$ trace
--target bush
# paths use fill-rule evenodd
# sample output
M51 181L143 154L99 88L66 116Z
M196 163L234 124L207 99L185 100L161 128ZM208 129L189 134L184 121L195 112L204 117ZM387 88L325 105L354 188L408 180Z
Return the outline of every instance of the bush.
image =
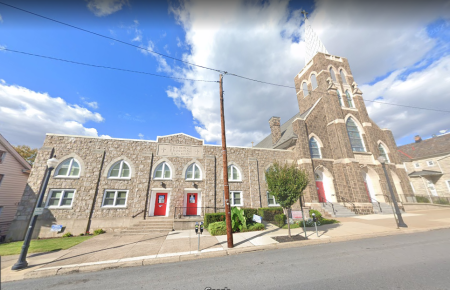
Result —
M321 218L320 221L321 225L328 224L340 223L339 222L339 221L332 219Z
M243 209L239 209L238 207L232 207L231 210L231 216L232 228L233 232L240 232L246 229L247 229L247 221L245 215L244 217L244 213Z
M254 223L249 225L248 225L247 229L242 231L242 232L255 231L260 231L265 229L265 228L264 224L258 223Z
M320 220L322 218L322 214L318 211L313 209L312 208L309 212L310 217L312 218L312 214L314 213L317 219Z
M220 235L224 235L227 233L226 228L226 222L224 221L220 221L222 222L217 222L211 223L209 224L208 229L209 233L213 236Z
M265 208L259 208L257 211L258 215L262 217L263 220L268 221L275 221L274 216L278 214L282 214L284 213L282 208L280 207L269 207Z
M449 203L449 201L447 199L443 198L439 198L433 202L437 204L448 205Z
M303 227L302 223L293 223L295 224L291 224L290 227L292 229ZM287 224L282 227L284 229L288 229L288 225Z
M209 228L209 225L213 223L221 221L225 221L225 213L206 213L204 219L204 226L205 228Z
M82 233L78 236L84 236L86 234Z
M256 215L258 215L258 209L250 208L242 208L244 212L244 216L246 217L247 222L250 221L252 221L254 213Z
M93 234L96 235L102 234L107 232L102 229L96 229L98 230L94 230Z
M430 203L429 199L427 197L421 196L416 196L416 201L419 203Z
M281 228L282 227L285 225L286 217L286 215L284 214L278 214L274 216L275 224L279 227Z
M66 233L61 237L73 237L73 236L70 232L68 232Z

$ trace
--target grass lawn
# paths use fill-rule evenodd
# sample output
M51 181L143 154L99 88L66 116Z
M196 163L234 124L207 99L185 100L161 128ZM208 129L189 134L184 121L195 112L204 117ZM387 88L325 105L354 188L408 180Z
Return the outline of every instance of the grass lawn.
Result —
M47 252L67 249L76 245L93 237L94 236L81 236L77 237L57 238L48 239L44 239L34 240L31 241L28 253ZM12 255L16 254L20 254L21 248L23 244L23 240L18 242L15 242L0 244L0 256Z

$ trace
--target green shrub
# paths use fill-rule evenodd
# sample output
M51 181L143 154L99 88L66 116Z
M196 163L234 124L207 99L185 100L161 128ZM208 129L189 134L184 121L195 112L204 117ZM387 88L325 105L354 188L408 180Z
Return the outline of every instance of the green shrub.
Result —
M429 199L427 197L421 196L416 196L416 201L419 203L430 203Z
M264 224L258 223L255 223L248 225L246 230L245 228L242 232L259 231L264 230L265 228Z
M278 214L274 216L275 224L279 227L281 228L282 227L285 225L286 217L286 215L282 214Z
M244 217L244 212L243 210L236 207L232 207L231 210L231 214L232 228L233 232L239 232L247 228L247 223L245 215Z
M322 214L318 211L313 209L312 208L309 212L310 217L312 218L312 214L314 213L316 217L316 218L320 220L322 218Z
M257 210L259 216L261 216L263 220L268 221L275 221L274 216L278 214L282 214L284 213L282 208L280 207L268 207L266 208L259 208L258 211Z
M86 234L82 233L78 236L84 236Z
M221 221L225 221L225 213L206 213L204 219L204 226L205 228L209 228L209 225L213 223Z
M247 222L252 221L254 213L256 215L258 215L258 209L250 208L242 208L244 212L244 216L246 217Z
M70 232L68 232L66 233L61 237L73 237L73 236Z
M443 198L439 198L433 202L437 204L448 205L449 203L449 201L447 199Z
M303 227L302 223L293 223L295 224L291 224L290 227L292 229ZM282 227L284 229L288 229L288 225L287 224Z
M328 224L340 223L339 222L339 221L332 219L321 218L320 221L321 225Z
M226 228L226 222L224 221L220 221L222 222L217 222L211 223L209 224L208 229L209 233L213 236L220 235L224 235L227 233Z
M102 229L96 229L98 230L94 230L93 234L96 235L102 234L107 232Z

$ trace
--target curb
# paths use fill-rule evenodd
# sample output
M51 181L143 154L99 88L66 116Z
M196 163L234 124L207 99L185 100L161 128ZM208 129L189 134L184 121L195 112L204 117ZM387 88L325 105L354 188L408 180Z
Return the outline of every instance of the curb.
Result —
M249 247L209 251L201 253L185 252L186 253L166 254L170 256L157 257L157 255L130 258L92 263L89 265L77 264L73 265L57 266L49 268L41 268L24 274L23 279L30 279L47 277L51 276L91 272L112 269L150 265L166 263L170 263L217 257L229 256L246 253L269 250L292 248L347 241L380 237L403 234L408 234L426 232L434 230L446 229L450 228L450 226L444 226L425 229L400 229L397 231L390 231L371 234L343 236L344 237L326 238L285 243L278 243L266 245Z

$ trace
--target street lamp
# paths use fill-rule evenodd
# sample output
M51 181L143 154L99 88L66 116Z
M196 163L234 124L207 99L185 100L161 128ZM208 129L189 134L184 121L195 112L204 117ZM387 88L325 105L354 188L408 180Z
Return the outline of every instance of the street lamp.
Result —
M393 202L395 210L398 220L398 227L407 227L403 220L394 194L392 188L385 166L386 158L382 156L380 156L379 155L378 160L381 164L385 175L389 191L390 191L391 198Z
M26 235L24 241L18 261L12 266L12 270L17 270L22 269L28 266L26 259L26 257L35 225L38 217L42 212L42 204L44 196L52 170L58 165L59 161L54 157L47 161L47 171L42 188L39 194L35 209L32 215Z

